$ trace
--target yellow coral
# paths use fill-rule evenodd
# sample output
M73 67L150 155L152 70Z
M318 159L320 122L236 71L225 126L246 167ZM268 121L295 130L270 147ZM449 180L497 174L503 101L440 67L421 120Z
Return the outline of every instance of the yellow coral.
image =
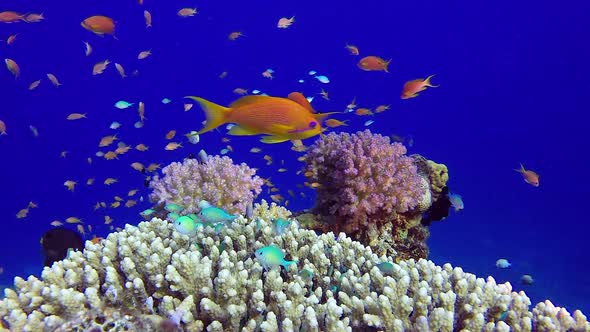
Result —
M253 216L265 220L286 219L292 215L292 212L284 207L280 206L273 202L269 205L267 201L263 199L260 203L255 203L253 211Z

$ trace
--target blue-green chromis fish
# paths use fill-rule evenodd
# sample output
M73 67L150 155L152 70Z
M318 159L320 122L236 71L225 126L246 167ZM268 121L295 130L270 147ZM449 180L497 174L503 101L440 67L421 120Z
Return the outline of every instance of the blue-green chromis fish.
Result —
M457 212L463 209L464 209L464 203L461 196L457 194L451 193L449 193L448 196L449 200L451 203L451 204L455 210Z
M134 105L134 103L130 103L122 100L121 101L117 101L114 106L119 109L124 109L129 108L129 107Z
M307 282L311 281L313 278L313 273L311 270L307 269L304 269L300 271L299 274L304 281Z
M267 270L273 267L278 266L283 266L286 270L292 264L296 264L296 261L291 261L285 260L285 256L281 249L272 245L270 246L263 247L255 251L255 255L258 260L263 267Z
M165 209L169 212L178 213L185 209L181 206L177 204L173 203L170 204L167 204L165 207Z
M231 215L219 208L213 207L209 207L202 209L198 216L206 223L223 223L234 220L238 216Z
M153 214L154 212L155 214L155 210L151 209L147 209L143 211L139 214L142 215L140 216L147 217Z
M287 220L280 218L274 222L276 232L278 235L282 235L289 226L290 226L291 222Z
M392 263L388 262L382 262L376 265L382 273L387 274L393 274L394 266Z
M196 233L199 226L203 226L199 223L196 223L195 221L190 218L186 216L181 216L174 221L174 226L177 231L182 234L191 236L195 234Z
M167 219L174 221L178 219L181 216L177 213L170 213L167 215Z

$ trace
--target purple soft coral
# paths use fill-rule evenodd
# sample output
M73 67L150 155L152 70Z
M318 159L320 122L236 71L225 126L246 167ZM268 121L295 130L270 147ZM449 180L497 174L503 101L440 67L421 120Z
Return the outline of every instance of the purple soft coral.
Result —
M187 159L181 163L173 162L162 170L164 176L160 178L156 176L149 185L154 189L150 197L153 202L169 204L175 203L185 207L184 214L195 213L199 211L198 204L200 200L205 200L216 206L224 209L229 213L244 213L247 207L261 191L262 179L255 175L256 171L244 163L237 165L228 157L210 156L206 163L200 163L194 159Z
M352 135L347 133L336 134L332 133L315 142L306 156L307 170L312 172L310 180L321 185L317 190L318 204L317 211L328 211L332 215L340 217L347 217L348 222L358 221L366 221L367 217L377 213L406 212L417 205L425 190L417 170L410 157L405 156L406 148L398 143L391 144L388 138L366 130Z

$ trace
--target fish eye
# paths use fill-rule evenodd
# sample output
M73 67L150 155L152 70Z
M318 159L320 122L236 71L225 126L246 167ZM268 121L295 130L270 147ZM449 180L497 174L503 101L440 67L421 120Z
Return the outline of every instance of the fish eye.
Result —
M311 128L315 128L317 126L317 122L316 121L312 121L309 123L309 127Z

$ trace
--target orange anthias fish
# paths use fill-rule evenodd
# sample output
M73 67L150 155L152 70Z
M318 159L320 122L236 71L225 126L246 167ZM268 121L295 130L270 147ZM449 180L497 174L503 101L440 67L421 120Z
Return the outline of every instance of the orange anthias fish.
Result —
M20 68L17 63L14 60L7 58L6 57L5 62L6 66L9 71L15 76L15 80L16 78L17 80L20 75Z
M533 171L529 170L526 170L522 164L520 164L521 168L520 169L516 169L514 170L520 173L521 173L526 183L530 184L536 187L538 187L540 183L539 182L539 175Z
M98 15L92 16L87 18L81 22L81 26L90 31L98 35L102 35L107 34L114 35L115 31L115 23L112 18L107 17L105 16Z
M293 24L295 20L295 17L293 16L290 18L288 18L284 17L278 20L277 27L280 28L286 29L287 28Z
M267 135L260 140L264 143L278 143L292 140L303 139L315 136L322 132L321 121L333 113L315 113L312 107L303 95L298 92L292 92L287 98L264 96L245 96L232 103L228 108L218 105L201 98L190 96L186 97L196 101L200 104L206 114L207 119L204 128L198 133L201 134L210 131L226 123L235 123L236 125L229 130L228 134L232 135L243 136L263 134Z
M359 68L365 71L381 71L388 72L388 66L391 61L391 59L387 61L379 57L375 56L367 56L359 60L358 64L357 64Z
M432 85L430 81L434 75L430 75L425 79L418 79L406 82L404 85L401 96L401 99L407 99L417 97L419 92L425 91L428 87L438 87L438 85Z
M0 12L0 22L5 23L14 23L20 21L25 21L25 15L20 14L13 11L3 11L5 12Z
M348 50L351 55L359 55L360 53L358 47L357 47L353 45L346 44L345 48Z

